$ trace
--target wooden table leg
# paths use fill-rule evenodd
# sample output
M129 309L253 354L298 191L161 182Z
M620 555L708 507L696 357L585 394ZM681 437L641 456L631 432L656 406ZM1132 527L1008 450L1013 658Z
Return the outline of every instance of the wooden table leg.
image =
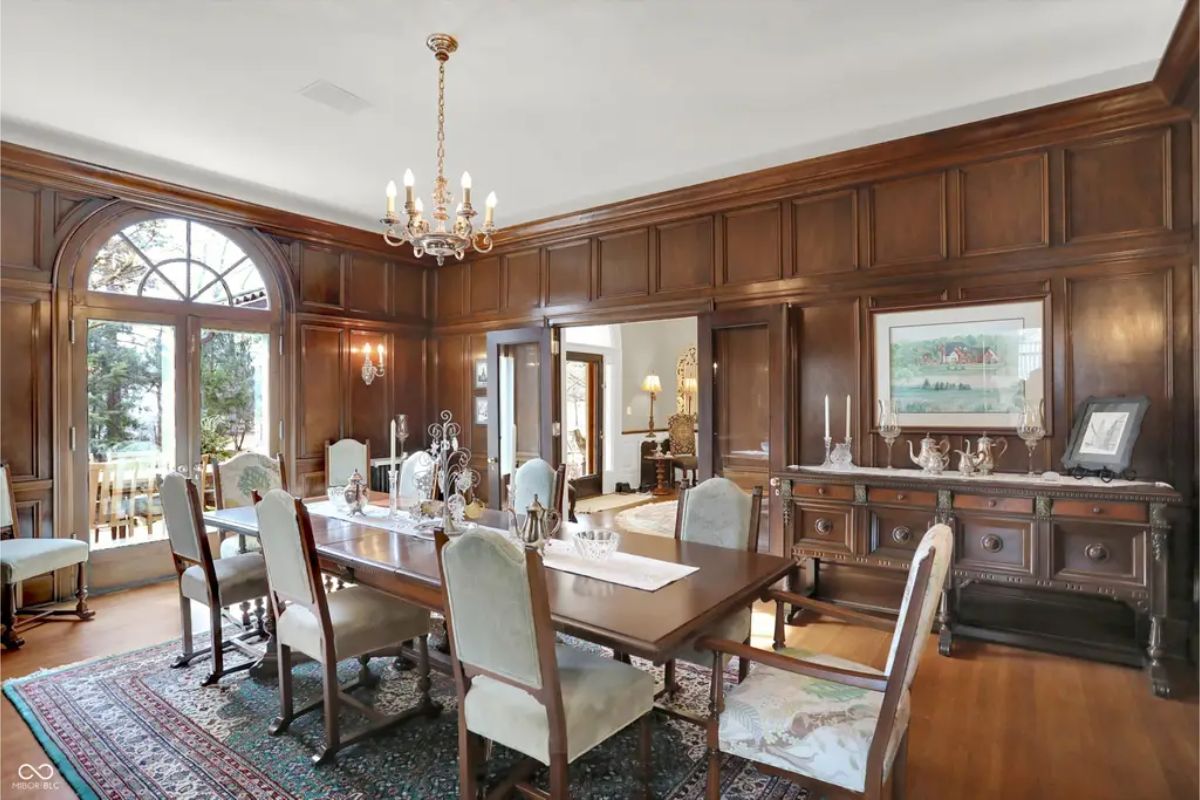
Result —
M656 485L652 492L653 496L664 496L670 494L670 490L667 485L667 476L666 474L667 460L661 459L655 459L656 467Z

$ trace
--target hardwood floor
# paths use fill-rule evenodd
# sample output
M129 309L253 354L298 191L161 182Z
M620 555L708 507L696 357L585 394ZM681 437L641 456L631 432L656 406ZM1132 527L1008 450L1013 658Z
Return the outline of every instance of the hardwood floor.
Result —
M1150 695L1144 676L1136 670L1001 646L958 640L954 658L938 657L934 640L927 645L913 691L908 797L921 799L1085 800L1195 798L1198 790L1200 712L1192 689L1185 699L1157 700ZM154 644L178 635L178 608L173 584L168 583L95 598L96 619L89 623L51 623L25 632L25 648L0 656L0 674L5 680L41 669ZM887 660L888 635L832 622L816 621L788 630L788 645L835 654L879 667ZM0 715L0 794L15 780L20 763L42 764L48 760L11 704L5 700ZM766 606L755 612L755 645L769 648L773 617ZM74 797L64 782L57 791L37 793L38 798Z

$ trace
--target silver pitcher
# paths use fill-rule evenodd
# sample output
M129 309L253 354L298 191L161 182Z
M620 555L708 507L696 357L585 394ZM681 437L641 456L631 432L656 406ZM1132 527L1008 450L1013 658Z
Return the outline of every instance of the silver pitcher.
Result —
M985 476L990 475L994 471L996 462L1007 450L1007 440L1001 437L994 439L985 432L977 441L976 446L977 455L976 460L976 466L980 474ZM1002 445L999 450L995 450L997 443Z
M969 440L964 437L964 444L965 450L954 450L953 452L959 456L959 461L958 472L965 477L969 477L981 471L980 467L983 457L981 454L976 454L972 450Z
M941 474L949 464L950 460L949 450L951 445L947 439L943 438L941 442L934 440L928 432L926 436L920 442L921 448L919 454L914 452L912 441L907 441L910 454L910 459L926 473L931 474Z
M508 511L510 518L510 533L519 541L527 547L533 547L540 552L544 551L546 541L557 534L562 524L561 516L558 511L545 508L539 501L535 493L532 504L527 508L523 523L519 520L515 511L510 507Z
M365 479L359 471L355 469L348 480L344 490L343 497L350 513L362 513L369 501L369 490Z

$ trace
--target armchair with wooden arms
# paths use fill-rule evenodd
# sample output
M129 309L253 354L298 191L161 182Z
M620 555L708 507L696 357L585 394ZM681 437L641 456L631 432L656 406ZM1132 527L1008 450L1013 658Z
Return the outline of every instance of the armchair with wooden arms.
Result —
M720 754L727 753L746 758L762 770L818 790L821 797L880 799L888 789L892 798L904 797L908 728L911 711L910 689L923 648L929 637L952 554L952 532L942 523L927 531L913 557L897 624L779 590L768 594L778 604L776 646L781 644L782 607L786 602L846 621L894 633L886 667L881 671L840 658L800 651L764 651L738 641L702 638L696 647L712 650L714 667L707 730L707 798L717 800L721 795ZM726 693L721 667L724 656L733 655L759 663L749 676Z

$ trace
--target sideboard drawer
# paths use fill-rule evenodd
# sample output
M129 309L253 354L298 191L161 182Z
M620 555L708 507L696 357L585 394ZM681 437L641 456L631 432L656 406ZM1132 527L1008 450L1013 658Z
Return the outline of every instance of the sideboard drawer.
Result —
M793 545L804 548L846 553L852 552L852 531L851 512L850 508L829 507L814 505L796 505L795 512Z
M1146 530L1130 526L1079 521L1055 520L1051 527L1051 555L1050 578L1058 580L1146 586Z
M1142 504L1079 500L1055 500L1052 507L1054 516L1113 520L1133 522L1146 522L1148 518L1146 506Z
M874 507L869 510L870 525L867 550L869 554L881 557L908 560L926 532L932 525L932 513L927 510L900 508Z
M956 517L955 567L1028 575L1033 574L1032 544L1036 522L1006 517L992 517L984 514L964 513Z
M920 491L912 491L907 489L871 488L868 492L868 501L873 504L901 505L933 508L936 504L937 497L936 492Z
M953 508L957 510L974 510L1003 513L1030 515L1033 513L1033 498L995 497L991 496L966 494L960 495L956 494L953 499Z
M794 482L792 492L794 496L833 500L842 500L849 501L853 499L853 486L844 484L815 484Z

